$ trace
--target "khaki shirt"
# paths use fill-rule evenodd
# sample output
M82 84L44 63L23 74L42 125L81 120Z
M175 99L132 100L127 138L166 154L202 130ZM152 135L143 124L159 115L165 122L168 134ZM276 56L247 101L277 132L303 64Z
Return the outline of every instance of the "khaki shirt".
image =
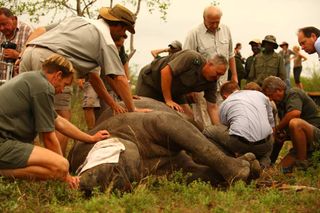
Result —
M185 103L183 96L184 95L191 92L199 92L204 91L205 95L204 96L206 100L212 103L216 103L216 81L208 81L203 77L202 73L202 69L206 62L205 58L198 53L194 51L190 50L184 50L168 56L156 59L148 66L143 69L140 73L142 79L142 83L148 85L158 92L153 98L157 99L159 100L158 96L160 93L162 97L161 80L161 71L167 64L171 68L173 80L172 78L171 92L173 100L179 103Z
M208 31L203 22L198 27L189 32L184 44L183 49L189 49L194 50L198 52L207 59L211 58L218 54L224 55L227 60L235 56L234 53L232 40L231 33L228 27L224 24L220 24L219 27L215 33ZM222 83L227 81L228 73L227 71L225 74L217 80Z
M119 52L114 43L110 34L107 41L98 28L82 17L71 17L64 20L54 27L48 26L49 31L37 38L33 40L29 43L50 49L54 52L62 55L71 61L74 67L77 71L78 77L82 78L97 67L100 66L102 75L107 75L111 74L118 75L125 75L124 69L119 56ZM107 35L110 31L108 26L104 27Z
M262 85L264 79L270 76L275 76L279 77L283 80L287 79L286 78L286 72L284 64L283 58L277 53L268 54L268 55L261 52L255 56L253 60L248 78L249 82L252 81L256 82L260 85Z

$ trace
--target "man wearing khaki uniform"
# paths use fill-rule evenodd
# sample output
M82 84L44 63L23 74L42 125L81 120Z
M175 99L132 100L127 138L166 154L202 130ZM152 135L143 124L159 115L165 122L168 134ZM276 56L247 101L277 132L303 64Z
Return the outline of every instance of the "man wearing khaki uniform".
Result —
M277 45L276 38L272 35L267 35L263 41L262 40L262 45L263 51L258 54L257 54L253 60L248 79L249 82L253 82L252 81L257 83L261 86L263 82L263 80L269 76L276 76L280 78L284 81L286 80L286 72L283 59L281 55L273 51L278 48L278 43Z
M183 49L191 49L196 51L206 58L211 58L215 55L220 54L224 56L228 60L228 64L232 74L231 79L233 81L238 82L233 47L231 35L229 28L225 25L219 23L222 16L222 11L218 8L214 6L210 6L204 9L203 17L204 21L196 28L189 32L184 44ZM208 116L206 113L203 100L202 95L197 95L198 100L196 106L193 107L194 111L195 119L201 121L206 126L211 124ZM221 85L228 80L228 71L224 75L219 78L218 83L218 92ZM217 93L217 102L215 107L218 111L217 103L221 103L222 99L219 93ZM219 122L218 117L215 121Z

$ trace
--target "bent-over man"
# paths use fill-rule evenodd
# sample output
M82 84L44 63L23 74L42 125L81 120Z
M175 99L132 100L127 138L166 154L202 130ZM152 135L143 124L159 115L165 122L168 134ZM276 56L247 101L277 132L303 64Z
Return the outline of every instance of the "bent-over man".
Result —
M184 50L171 55L155 60L150 64L144 67L140 72L137 85L137 95L153 98L157 100L165 102L170 107L178 111L183 112L188 108L184 95L185 95L191 92L199 92L204 91L204 96L207 102L207 109L212 122L216 123L220 121L217 115L216 97L217 83L218 78L224 74L228 63L225 57L221 55L217 55L207 61L201 54L191 50Z
M274 145L271 160L275 162L282 146L284 141L288 138L292 140L293 148L291 151L281 162L283 172L291 172L293 167L296 166L305 169L308 165L308 157L316 150L320 148L320 113L319 109L315 103L303 90L296 88L287 89L286 84L279 77L271 76L264 80L262 87L264 93L272 100L276 103L280 120L279 124L275 127L275 138L276 143Z
M250 90L239 90L239 87L236 82L227 82L221 86L220 93L224 100L220 106L219 114L221 122L221 125L211 125L204 130L204 135L211 139L216 143L229 151L234 155L239 154L244 154L248 152L254 153L262 166L266 167L270 165L270 156L272 148L272 129L275 125L270 101L264 94L258 91Z

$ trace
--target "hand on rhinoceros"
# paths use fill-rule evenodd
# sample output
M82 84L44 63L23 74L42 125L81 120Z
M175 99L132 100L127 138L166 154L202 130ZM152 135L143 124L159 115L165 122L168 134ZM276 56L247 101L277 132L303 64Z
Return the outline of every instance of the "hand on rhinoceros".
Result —
M92 136L92 142L94 142L94 143L105 139L109 137L110 137L110 133L106 130L101 130L99 131L93 135Z
M180 105L175 102L171 100L170 101L166 101L166 105L167 105L171 108L179 112L183 113L184 111Z
M114 116L116 114L124 113L127 112L127 109L123 107L116 103L114 106L111 106L113 111Z
M68 173L69 174L65 177L64 181L68 184L71 189L77 189L79 188L80 180L79 176L72 176Z

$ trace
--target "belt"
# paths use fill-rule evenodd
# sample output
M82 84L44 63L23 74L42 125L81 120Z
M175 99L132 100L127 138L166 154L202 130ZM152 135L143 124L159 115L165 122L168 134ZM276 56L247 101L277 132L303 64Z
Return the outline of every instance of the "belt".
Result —
M235 137L241 142L248 145L260 145L266 143L270 136L270 135L264 139L258 141L252 142L249 141L245 138L241 136L235 135L230 135L234 137Z

